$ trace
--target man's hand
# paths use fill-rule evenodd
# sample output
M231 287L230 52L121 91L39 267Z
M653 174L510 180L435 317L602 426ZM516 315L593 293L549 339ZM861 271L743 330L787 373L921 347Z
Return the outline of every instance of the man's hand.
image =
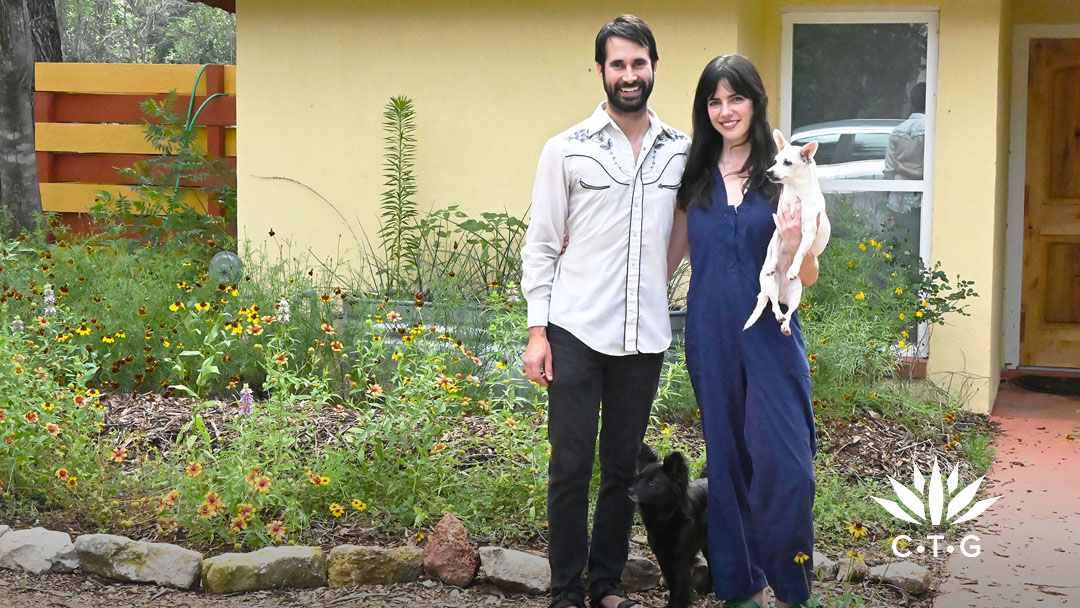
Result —
M529 327L530 338L523 356L523 360L527 377L533 382L537 383L544 387L548 386L553 379L551 350L546 335L546 327L542 326Z

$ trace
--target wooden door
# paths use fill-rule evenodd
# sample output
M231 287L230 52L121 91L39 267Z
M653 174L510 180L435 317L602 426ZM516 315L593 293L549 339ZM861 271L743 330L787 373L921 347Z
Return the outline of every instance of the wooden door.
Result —
M1080 368L1080 39L1034 39L1030 48L1024 219L1025 223L1024 243L1020 365L1026 366Z

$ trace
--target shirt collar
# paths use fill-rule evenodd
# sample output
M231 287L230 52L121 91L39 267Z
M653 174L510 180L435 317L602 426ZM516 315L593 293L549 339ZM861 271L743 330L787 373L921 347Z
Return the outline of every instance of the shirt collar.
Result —
M613 129L620 130L612 117L606 112L605 105L606 102L601 102L597 107L593 114L587 119L585 127L590 137L600 131L606 126L610 125ZM675 131L670 127L659 120L655 112L650 108L646 108L650 121L649 132L657 128L671 139L675 139Z

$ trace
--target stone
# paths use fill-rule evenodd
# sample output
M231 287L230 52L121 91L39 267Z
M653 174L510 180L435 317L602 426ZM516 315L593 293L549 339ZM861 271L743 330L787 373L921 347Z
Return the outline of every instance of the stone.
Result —
M6 525L0 525L0 536L2 536L11 529L10 528L10 527Z
M837 571L837 563L818 551L814 551L812 558L814 566L813 573L818 577L824 579L831 579Z
M841 582L857 582L866 578L869 573L869 568L862 560L843 557L837 563L837 568L835 580Z
M641 557L629 557L622 573L620 583L623 590L630 592L637 592L650 590L655 588L659 585L661 573L659 567L651 560Z
M78 557L70 537L67 533L37 527L32 529L10 530L0 537L0 568L23 570L35 574L73 572L79 565Z
M269 589L321 587L327 585L327 573L326 560L320 547L288 546L284 547L270 547L249 553L227 553L202 560L202 585L205 592L212 593L225 593Z
M480 560L478 550L469 543L467 530L458 518L448 512L437 524L428 539L423 551L423 565L428 573L446 584L464 588L474 580L479 567Z
M479 548L482 567L489 582L507 591L534 593L547 593L550 587L550 566L546 558L520 551L491 546Z
M886 564L869 569L868 575L871 581L882 582L895 586L912 595L918 595L926 592L931 588L932 578L930 571L923 566L910 562L902 561L896 563Z
M203 557L201 553L172 544L137 541L121 536L105 534L86 534L78 537L75 542L75 549L78 554L80 568L85 573L97 574L106 578L129 582L150 583L183 589L191 589L197 586L200 579Z
M691 583L693 588L699 593L703 594L712 592L714 583L710 573L708 562L704 555L699 552L696 556L691 568Z
M329 583L331 587L339 587L361 585L405 583L417 581L423 569L424 562L423 551L417 547L400 547L388 549L375 546L346 545L335 546L330 552L328 558Z

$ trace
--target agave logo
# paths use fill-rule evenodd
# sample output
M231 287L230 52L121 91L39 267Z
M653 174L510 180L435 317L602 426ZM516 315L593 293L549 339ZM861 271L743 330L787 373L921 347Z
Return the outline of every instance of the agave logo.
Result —
M981 477L958 491L959 482L958 463L954 466L946 481L943 478L936 458L928 481L921 471L917 463L913 463L913 484L917 493L888 476L900 504L893 500L871 497L891 515L903 521L915 524L928 524L936 526L962 523L976 518L1001 497L988 498L971 504L985 477ZM979 555L978 536L968 535L963 538L960 544L961 551L965 556L974 557ZM910 553L901 549L913 539L905 535L899 535L893 539L893 553L899 557L907 557ZM932 548L934 557L938 552L938 541L944 539L944 535L928 535L927 539L933 541ZM915 548L920 554L927 549L921 544ZM955 548L948 544L944 549L951 554Z

